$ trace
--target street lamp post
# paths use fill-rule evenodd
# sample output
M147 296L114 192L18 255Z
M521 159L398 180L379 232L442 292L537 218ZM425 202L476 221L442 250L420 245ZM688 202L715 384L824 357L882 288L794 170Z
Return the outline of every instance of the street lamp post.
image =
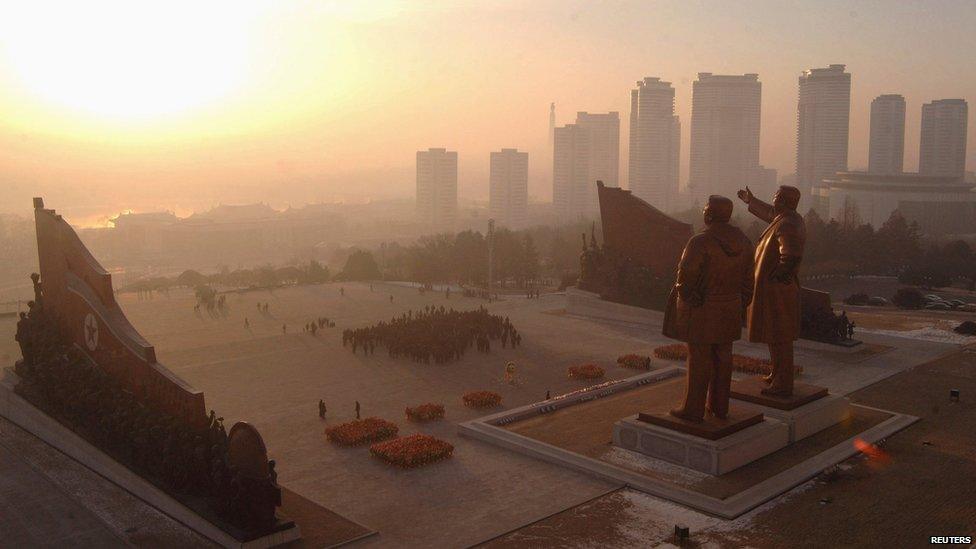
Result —
M488 219L488 234L487 238L488 254L488 279L487 283L488 297L490 302L493 282L493 256L494 234L494 219Z

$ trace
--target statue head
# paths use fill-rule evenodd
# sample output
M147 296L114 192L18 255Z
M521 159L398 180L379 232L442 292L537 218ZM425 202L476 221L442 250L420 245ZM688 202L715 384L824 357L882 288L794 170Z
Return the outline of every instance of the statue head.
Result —
M773 205L777 212L794 211L797 209L801 194L798 188L791 186L782 185L775 193L773 199Z
M731 200L725 197L718 195L710 195L708 201L703 210L703 218L706 225L711 225L715 223L727 223L731 217L733 209L733 204Z

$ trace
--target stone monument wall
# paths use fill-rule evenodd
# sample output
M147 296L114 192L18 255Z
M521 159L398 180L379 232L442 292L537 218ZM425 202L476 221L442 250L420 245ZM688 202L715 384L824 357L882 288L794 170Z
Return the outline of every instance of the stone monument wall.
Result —
M656 276L668 277L673 276L684 247L693 234L692 226L672 218L626 190L613 187L607 187L598 182L598 191L604 242L604 246L616 253L621 254L646 267Z
M156 361L155 349L132 326L115 300L111 277L91 254L68 223L53 210L45 209L41 199L35 198L35 219L44 309L50 312L63 337L87 354L93 361L142 401L174 416L181 418L193 427L206 427L207 417L203 393L195 389Z

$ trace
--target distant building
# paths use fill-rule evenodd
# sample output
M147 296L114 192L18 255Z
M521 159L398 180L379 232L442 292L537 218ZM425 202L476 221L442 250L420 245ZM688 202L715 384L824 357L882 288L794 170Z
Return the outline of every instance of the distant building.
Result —
M846 209L853 207L861 221L879 229L895 210L899 211L907 220L917 222L926 234L959 234L976 232L976 194L973 190L973 184L952 176L930 176L906 173L898 174L872 174L864 172L839 172L832 178L825 179L817 189L821 201L827 204L827 215L820 214L826 219L843 219Z
M601 180L608 186L617 186L619 177L619 116L617 112L598 114L578 112L576 123L554 129L553 172L553 200L557 215L561 221L575 220L581 217L595 217L599 211L596 186L596 181Z
M963 177L965 172L968 118L968 105L964 99L944 99L933 101L922 106L919 166L919 173L925 175L933 175L957 177Z
M759 165L756 169L752 180L749 184L751 191L765 201L770 200L777 189L779 185L778 180L778 170ZM728 198L734 198L734 195L729 195Z
M680 122L674 111L674 89L671 84L656 77L647 77L637 83L637 88L631 91L631 101L629 147L629 177L628 186L635 196L663 211L675 211L678 197L680 148Z
M526 222L528 195L528 153L520 152L515 149L503 149L498 152L491 152L490 157L489 207L490 215L498 225L513 228L521 228L525 226Z
M905 117L906 110L904 97L896 94L887 94L879 96L872 101L871 106L869 156L868 172L874 174L898 174L903 171L904 149Z
M620 121L618 112L598 113L577 112L576 124L588 131L590 135L590 178L593 183L597 180L603 181L605 185L612 187L619 187L619 172L620 158L619 153L620 131Z
M761 87L757 74L731 75L714 75L710 73L700 73L693 85L693 107L691 127L691 145L689 187L695 201L702 205L712 193L732 198L738 190L753 182L759 166Z
M458 157L456 151L448 151L443 148L431 148L426 151L418 151L416 158L416 205L418 218L423 222L442 228L452 228L457 218L458 196Z
M815 68L803 72L799 78L796 166L797 185L804 197L811 195L811 189L825 179L847 170L849 129L851 74L845 71L845 65L833 64L826 68ZM801 198L801 208L810 207L821 209L823 205L805 204Z

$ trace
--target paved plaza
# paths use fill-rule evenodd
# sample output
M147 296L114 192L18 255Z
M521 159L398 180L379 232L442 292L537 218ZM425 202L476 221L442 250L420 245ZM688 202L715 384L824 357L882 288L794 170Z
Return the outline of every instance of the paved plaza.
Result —
M277 290L228 293L228 315L217 318L194 313L192 291L174 291L145 300L132 293L117 296L132 324L155 346L159 361L205 393L207 402L229 425L241 419L255 424L264 437L284 486L379 533L356 544L365 547L463 547L483 542L618 490L619 485L457 435L456 424L485 414L462 406L460 397L465 391L485 389L502 393L504 407L520 406L587 386L566 376L567 367L593 361L607 369L607 379L627 378L636 372L616 366L616 356L627 353L651 354L654 347L668 342L655 327L596 321L566 314L563 295L547 295L540 299L510 298L486 305L493 314L508 316L523 336L522 347L511 349L494 342L489 355L470 350L460 361L439 365L389 359L383 349L368 357L341 347L341 329L360 327L429 305L469 309L485 305L483 300L433 292L422 295L415 288L386 284L334 283ZM857 355L798 348L796 361L804 367L803 381L828 386L832 392L846 394L958 349L954 344L864 333L870 351ZM376 416L398 422L401 434L429 433L456 446L453 459L416 470L395 470L372 458L366 448L339 448L325 441L324 427L353 419L357 399L365 416ZM445 420L415 425L404 418L404 408L427 402L445 404ZM16 354L12 319L1 319L0 330L10 335L0 340L0 358L11 364ZM337 325L314 335L301 331L304 324L326 316ZM654 504L645 510L652 517L659 503L663 522L669 520L670 503L647 497ZM504 366L510 360L517 364L515 384L504 382ZM766 352L761 346L739 344L736 352L760 356ZM328 409L326 421L318 418L318 399L324 399ZM258 312L258 302L271 304L267 316ZM658 366L675 364L654 359Z

